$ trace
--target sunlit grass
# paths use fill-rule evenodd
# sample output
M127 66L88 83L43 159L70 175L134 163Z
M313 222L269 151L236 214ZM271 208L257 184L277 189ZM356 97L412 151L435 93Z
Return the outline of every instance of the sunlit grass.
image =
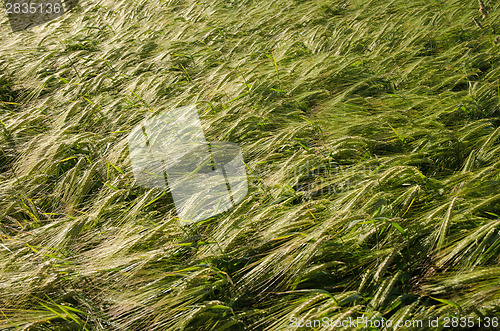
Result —
M83 1L71 12L50 23L19 33L11 33L5 15L0 22L0 287L1 328L52 329L196 330L287 329L293 316L302 319L380 317L395 321L450 316L493 316L499 312L500 197L499 58L500 11L498 3L486 2L487 18L483 18L477 1L190 1ZM128 157L127 135L133 127L152 114L196 103L208 140L226 140L240 144L248 167L249 195L236 207L212 219L181 227L170 196L159 190L136 186Z

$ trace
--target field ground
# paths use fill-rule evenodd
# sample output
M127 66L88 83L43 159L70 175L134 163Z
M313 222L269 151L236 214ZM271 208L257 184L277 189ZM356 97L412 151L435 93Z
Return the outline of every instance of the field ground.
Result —
M84 0L69 13L52 22L25 32L11 33L6 15L0 18L0 328L32 330L289 330L292 318L307 320L385 319L393 322L451 317L487 318L500 315L500 124L499 111L500 3L488 0L484 19L477 0L427 1L353 0L349 1L155 0ZM240 205L218 216L196 224L180 226L170 196L159 190L135 186L126 144L128 132L143 119L166 110L196 103L208 140L226 140L240 144L248 167L249 194Z

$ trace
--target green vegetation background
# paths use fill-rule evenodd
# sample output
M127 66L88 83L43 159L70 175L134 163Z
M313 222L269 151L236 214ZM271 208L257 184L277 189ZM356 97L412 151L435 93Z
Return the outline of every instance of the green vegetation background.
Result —
M361 316L399 321L449 316L496 316L500 310L500 194L499 59L500 11L498 1L486 2L488 17L482 18L477 0L433 1L425 0L273 1L234 0L100 1L83 0L73 11L48 24L15 34L10 32L6 15L1 16L0 30L0 328L34 330L191 330L288 329L291 317L335 320ZM145 189L134 185L126 139L129 131L148 116L196 102L208 140L229 140L241 144L248 167L249 194L239 206L219 216L191 226L181 226L175 216L171 199L159 189Z

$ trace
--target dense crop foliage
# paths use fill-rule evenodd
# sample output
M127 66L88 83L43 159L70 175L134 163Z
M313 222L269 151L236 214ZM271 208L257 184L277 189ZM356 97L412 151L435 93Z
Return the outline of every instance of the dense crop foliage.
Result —
M499 111L500 3L488 1L483 18L476 0L433 1L219 0L82 1L74 10L56 20L25 32L11 33L5 14L0 22L0 328L35 330L91 329L102 330L286 330L292 317L307 319L384 318L393 321L451 316L482 317L500 314L500 124ZM196 102L208 140L227 140L241 145L248 168L249 194L240 205L218 216L196 224L180 225L170 196L159 189L146 189L135 185L128 154L127 135L133 127L151 115Z

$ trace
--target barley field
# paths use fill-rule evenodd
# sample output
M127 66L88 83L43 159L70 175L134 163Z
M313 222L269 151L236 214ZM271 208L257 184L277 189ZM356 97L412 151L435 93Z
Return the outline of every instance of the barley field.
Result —
M83 0L69 12L47 24L13 33L3 7L0 24L0 330L324 330L351 318L385 322L387 326L345 325L337 329L382 330L430 329L425 320L441 320L435 330L466 329L497 329L500 312L500 3L490 0L388 0L211 0ZM207 139L229 141L240 145L247 169L248 195L230 210L200 222L185 224L179 221L170 194L158 188L146 188L136 185L129 156L127 135L146 118L182 106L195 104ZM451 325L455 318L476 324ZM409 321L424 321L423 326L404 324Z

